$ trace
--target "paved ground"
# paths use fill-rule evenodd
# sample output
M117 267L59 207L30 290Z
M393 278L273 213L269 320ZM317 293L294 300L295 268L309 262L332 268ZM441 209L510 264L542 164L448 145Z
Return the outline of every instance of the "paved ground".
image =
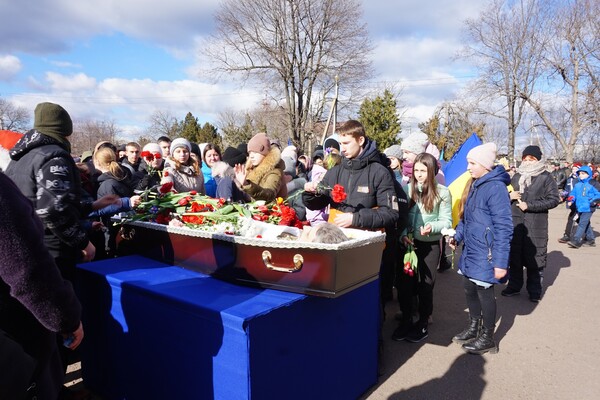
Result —
M499 399L513 400L522 399L600 399L600 247L573 249L556 241L562 234L568 213L563 204L550 212L550 234L548 264L544 278L545 294L540 304L530 303L525 290L518 296L507 298L500 295L497 287L498 317L496 336L500 349L499 353L477 356L464 353L458 345L451 342L452 336L463 329L468 319L460 278L453 269L438 275L434 294L435 306L428 339L421 343L395 342L390 339L397 322L389 317L384 326L385 350L385 374L373 388L360 399L368 400L391 399L450 399ZM591 221L598 237L600 229L600 213L596 213ZM394 303L387 307L387 314L393 316L398 309Z

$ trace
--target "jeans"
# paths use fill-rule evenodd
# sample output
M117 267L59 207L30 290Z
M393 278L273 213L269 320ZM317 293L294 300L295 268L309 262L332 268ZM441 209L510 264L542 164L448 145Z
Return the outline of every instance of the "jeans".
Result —
M581 212L579 214L578 225L573 240L577 244L581 244L583 240L584 234L586 240L592 242L596 239L590 222L593 212Z

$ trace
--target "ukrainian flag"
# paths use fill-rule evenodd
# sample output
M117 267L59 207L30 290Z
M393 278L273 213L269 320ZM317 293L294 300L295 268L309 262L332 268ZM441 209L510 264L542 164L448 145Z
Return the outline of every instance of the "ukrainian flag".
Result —
M461 146L449 161L445 165L443 168L446 184L450 192L452 200L452 209L453 227L456 227L459 221L459 204L466 185L471 177L467 169L467 161L466 157L469 151L482 143L481 139L474 132Z

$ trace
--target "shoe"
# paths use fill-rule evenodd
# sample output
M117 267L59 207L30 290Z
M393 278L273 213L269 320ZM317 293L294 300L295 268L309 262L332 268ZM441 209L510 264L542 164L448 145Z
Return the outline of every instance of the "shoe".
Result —
M567 243L569 247L574 248L579 248L581 247L581 243L578 243L574 241L570 241Z
M503 290L502 289L501 295L506 297L510 297L515 296L520 294L520 290L516 290L508 287Z
M586 246L591 247L595 247L596 245L595 246L595 241L587 241L583 243Z
M534 303L539 303L541 299L541 297L537 296L531 296L530 295L529 300Z
M565 235L559 239L558 240L559 243L568 243L570 241L570 237L566 235Z
M480 336L476 340L466 343L462 345L463 350L469 353L474 354L481 355L488 352L494 354L498 352L498 348L494 340L494 328L487 328L483 327Z
M452 340L455 343L461 344L468 343L474 340L479 336L481 327L481 318L471 318L469 326L464 330L458 334L453 337Z
M397 341L402 341L406 339L409 333L413 328L413 326L410 322L406 322L402 321L394 331L392 335L392 340Z
M428 337L428 331L427 327L423 327L415 326L408 334L405 340L412 343L416 343L420 342L426 338Z

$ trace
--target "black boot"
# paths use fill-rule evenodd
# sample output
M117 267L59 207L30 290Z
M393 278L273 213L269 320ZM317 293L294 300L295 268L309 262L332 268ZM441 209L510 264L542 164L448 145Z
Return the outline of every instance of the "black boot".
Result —
M481 333L477 339L468 343L463 344L462 347L468 353L481 355L489 351L490 353L494 354L498 352L498 349L494 340L494 328L488 328L482 327Z
M453 337L452 341L459 344L462 344L470 342L478 337L480 333L481 325L481 318L471 318L469 326L464 330Z

